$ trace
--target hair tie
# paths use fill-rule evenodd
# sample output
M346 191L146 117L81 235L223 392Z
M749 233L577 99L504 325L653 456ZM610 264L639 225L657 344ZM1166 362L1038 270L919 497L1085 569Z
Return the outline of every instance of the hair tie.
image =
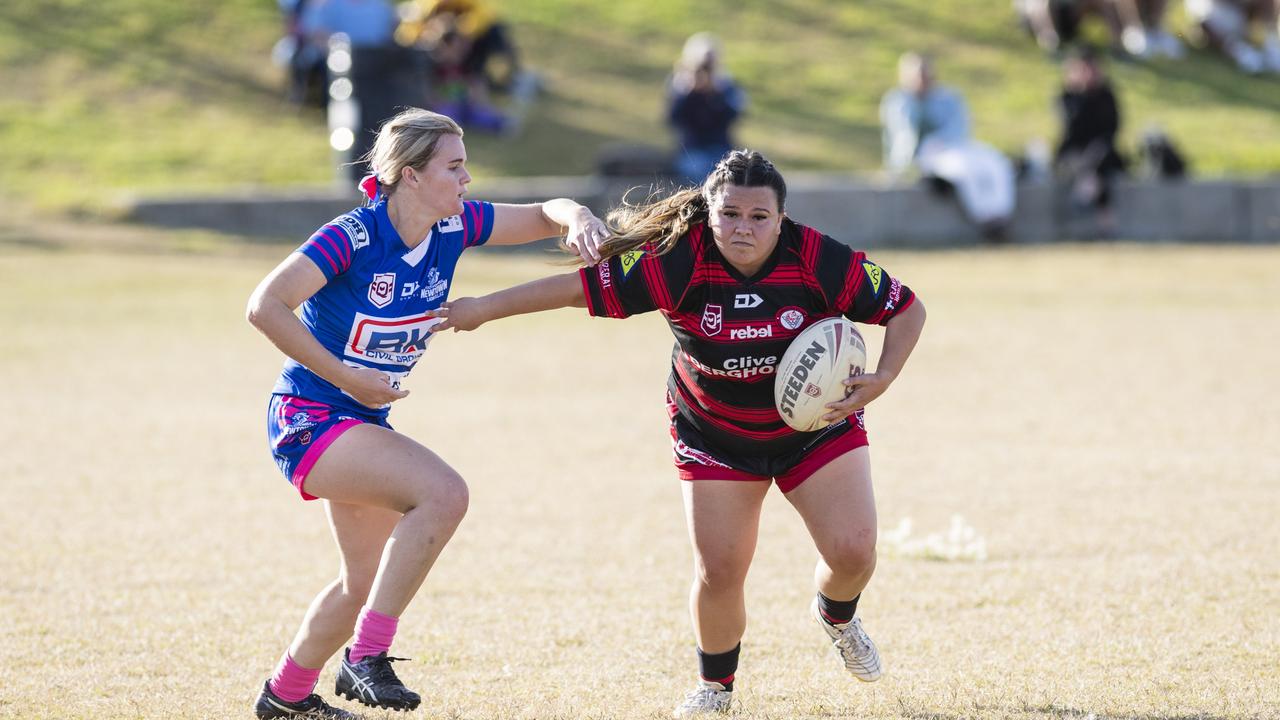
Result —
M376 174L370 174L363 177L357 186L366 196L371 201L377 201L379 194L379 185Z

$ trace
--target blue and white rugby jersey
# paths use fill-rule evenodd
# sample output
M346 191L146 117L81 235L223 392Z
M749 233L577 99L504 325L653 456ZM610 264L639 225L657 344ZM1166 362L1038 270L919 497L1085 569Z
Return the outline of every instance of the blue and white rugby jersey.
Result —
M388 219L386 201L382 200L370 207L360 207L323 226L297 250L315 262L329 282L302 305L301 320L324 347L349 366L373 368L387 372L396 388L422 355L432 336L431 329L440 319L424 317L426 311L437 308L446 300L457 262L463 250L487 242L493 226L493 206L487 202L465 201L462 214L441 220L430 231L426 239L410 251ZM369 408L289 357L272 392L299 396L374 417L386 417L389 407Z

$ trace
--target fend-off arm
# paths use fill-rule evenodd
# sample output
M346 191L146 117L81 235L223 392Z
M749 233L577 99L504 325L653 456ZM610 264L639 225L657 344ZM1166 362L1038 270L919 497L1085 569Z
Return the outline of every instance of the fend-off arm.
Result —
M489 321L511 316L568 307L588 307L579 272L575 272L544 278L479 297L463 297L445 303L438 309L427 314L444 319L435 327L437 332L449 329L456 331L470 331Z

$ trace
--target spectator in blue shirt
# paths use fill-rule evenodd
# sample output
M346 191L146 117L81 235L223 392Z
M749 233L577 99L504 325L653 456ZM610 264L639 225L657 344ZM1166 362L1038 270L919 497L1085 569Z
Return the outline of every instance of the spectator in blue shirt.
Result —
M327 45L329 36L338 33L346 34L354 48L370 48L385 47L392 44L395 29L399 21L394 8L385 0L318 0L307 5L302 13L301 24L304 32L323 47Z
M895 179L915 167L924 177L937 180L953 189L964 211L990 239L998 239L1002 236L1013 214L1015 201L1014 174L1012 163L996 149L972 139L967 106L962 96L953 89L936 84L931 62L920 54L908 53L899 62L899 86L885 94L880 107L886 169Z

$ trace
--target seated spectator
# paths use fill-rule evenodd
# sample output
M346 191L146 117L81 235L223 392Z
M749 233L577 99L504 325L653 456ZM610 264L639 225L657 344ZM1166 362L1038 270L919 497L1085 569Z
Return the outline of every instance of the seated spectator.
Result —
M1062 128L1062 135L1055 153L1055 171L1069 189L1071 201L1076 208L1093 210L1099 235L1108 236L1114 231L1114 216L1111 208L1113 179L1124 172L1125 162L1115 146L1121 120L1118 103L1094 50L1083 48L1073 52L1063 64L1063 88L1058 104Z
M426 48L431 59L433 96L430 105L436 111L450 117L466 128L496 133L504 131L506 123L504 115L491 103L485 78L469 71L467 62L472 46L470 39L457 28L457 17L450 14L439 14L425 25L421 46Z
M483 78L490 88L497 90L510 90L521 72L518 55L507 28L485 0L417 0L403 5L403 18L396 32L397 41L406 46L418 44L427 36L440 36L440 29L429 27L439 18L448 16L446 22L465 42L459 65L459 71L469 78Z
M1185 11L1195 33L1201 42L1231 59L1240 69L1249 74L1267 72L1280 74L1280 30L1277 26L1280 0L1185 0ZM1250 40L1251 31L1256 30L1263 38L1260 46L1253 45Z
M688 38L668 84L667 121L676 130L678 145L675 162L677 173L687 182L700 183L733 146L730 134L731 128L745 108L745 96L731 78L720 70L718 43L710 33L698 33Z
M1185 50L1176 38L1161 27L1168 0L1014 0L1015 9L1023 23L1046 52L1058 53L1078 39L1081 25L1088 17L1096 17L1105 22L1112 37L1112 44L1119 51L1138 58L1158 57L1181 58Z
M1165 57L1175 59L1183 57L1185 49L1179 40L1162 27L1168 0L1110 0L1110 11L1114 13L1113 32L1118 28L1120 45L1126 53L1136 58Z
M1007 227L1015 207L1014 169L1012 163L998 150L971 138L968 111L963 97L954 89L936 84L931 62L920 54L908 53L901 58L899 64L899 86L885 94L880 106L886 169L896 178L914 167L926 178L937 179L953 189L964 211L990 239L1000 239Z

